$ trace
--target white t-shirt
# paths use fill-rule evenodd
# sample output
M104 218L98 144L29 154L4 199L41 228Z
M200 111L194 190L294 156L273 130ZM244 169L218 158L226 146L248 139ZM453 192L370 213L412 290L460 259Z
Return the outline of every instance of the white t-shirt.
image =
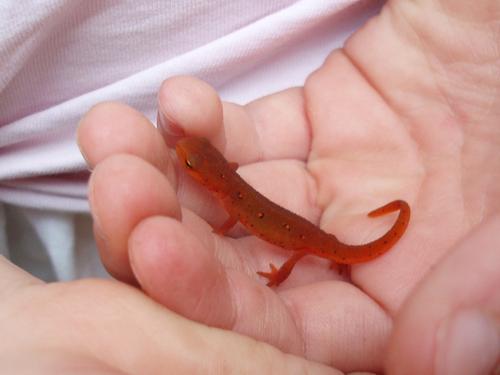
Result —
M179 74L190 74L202 79L214 86L225 100L241 103L292 86L302 85L306 77L321 64L330 51L339 47L351 33L379 10L381 3L377 1L347 0L237 0L121 1L117 2L60 0L28 1L2 0L0 4L0 252L31 272L47 280L64 280L93 275L104 275L93 244L86 192L87 168L75 142L75 132L79 119L92 105L105 100L121 101L139 110L154 122L156 117L156 94L163 79Z

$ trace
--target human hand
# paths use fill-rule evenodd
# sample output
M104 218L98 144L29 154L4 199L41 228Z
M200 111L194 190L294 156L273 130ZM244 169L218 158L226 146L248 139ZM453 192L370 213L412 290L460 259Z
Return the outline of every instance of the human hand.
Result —
M499 172L497 114L498 65L493 54L496 38L486 21L495 14L495 2L483 1L480 6L451 1L438 3L434 2L388 2L381 15L355 34L341 51L334 52L319 70L310 76L303 89L292 89L258 100L243 107L228 103L222 105L214 92L204 84L183 77L166 81L159 94L166 143L173 144L177 132L208 137L230 160L240 162L243 177L275 201L312 220L348 243L364 243L386 230L391 218L372 220L363 217L368 211L398 197L409 201L413 212L410 228L398 244L384 257L352 269L352 284L330 281L339 278L319 260L303 259L277 293L264 287L254 271L267 269L269 261L280 265L289 254L236 230L230 239L215 236L206 222L218 226L225 218L217 203L182 174L176 174L162 139L149 123L132 109L114 104L104 104L95 108L82 121L79 141L90 165L95 168L90 184L97 239L105 266L119 279L138 284L157 301L191 319L244 333L288 351L346 369L381 369L393 321L408 294L434 265L476 226L499 209L498 191L494 188Z
M259 343L229 331L215 330L180 317L156 303L136 289L116 281L90 280L46 284L14 266L4 258L0 256L0 336L0 374L114 374L204 374L221 373L221 369L230 373L296 373L306 371L312 374L341 374L336 370L283 353L267 344Z
M500 215L495 215L470 233L441 261L432 270L410 296L395 319L394 332L388 346L385 370L387 374L419 375L424 374L447 375L498 374L500 370L500 294L498 290L500 283L500 274L497 269L500 262Z

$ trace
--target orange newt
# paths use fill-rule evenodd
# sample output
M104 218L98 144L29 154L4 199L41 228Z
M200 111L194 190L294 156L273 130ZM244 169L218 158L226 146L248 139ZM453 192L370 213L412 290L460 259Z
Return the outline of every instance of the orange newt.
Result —
M361 245L348 245L341 242L333 235L325 232L305 219L274 203L255 190L236 173L237 164L228 162L218 150L210 144L207 139L198 137L186 137L177 142L176 151L181 164L192 177L216 195L230 216L217 233L224 234L239 221L244 225L249 232L266 241L295 252L278 270L272 263L270 272L258 272L258 274L269 279L268 286L278 285L288 277L296 263L305 255L311 254L328 259L338 264L347 265L369 261L383 254L397 242L406 230L410 217L410 208L404 200L396 200L370 212L368 217L377 217L399 210L398 218L389 231L377 240Z

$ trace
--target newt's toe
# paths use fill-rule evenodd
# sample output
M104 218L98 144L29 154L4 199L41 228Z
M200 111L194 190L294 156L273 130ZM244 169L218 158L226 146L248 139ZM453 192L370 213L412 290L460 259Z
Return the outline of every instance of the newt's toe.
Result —
M266 272L258 271L257 274L268 279L269 281L267 284L267 286L279 285L279 274L278 269L274 266L275 265L271 263L269 264L270 268L270 272Z

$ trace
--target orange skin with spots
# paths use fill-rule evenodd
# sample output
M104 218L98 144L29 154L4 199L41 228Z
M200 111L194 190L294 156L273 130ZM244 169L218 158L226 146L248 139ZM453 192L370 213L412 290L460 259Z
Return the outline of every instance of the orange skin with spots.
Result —
M237 164L227 162L223 155L204 138L196 137L186 137L177 142L176 150L180 163L192 177L216 195L229 215L228 219L216 233L224 234L239 221L244 225L249 232L266 241L295 253L278 269L271 263L271 272L258 272L258 274L267 278L269 286L278 285L288 277L296 263L305 255L310 254L328 259L338 264L345 265L367 262L385 253L399 240L407 228L410 217L410 208L404 200L396 200L370 212L368 217L376 217L399 210L398 218L390 230L377 240L361 245L348 245L341 242L333 235L325 232L315 225L305 219L274 203L258 192L242 179L236 172Z

